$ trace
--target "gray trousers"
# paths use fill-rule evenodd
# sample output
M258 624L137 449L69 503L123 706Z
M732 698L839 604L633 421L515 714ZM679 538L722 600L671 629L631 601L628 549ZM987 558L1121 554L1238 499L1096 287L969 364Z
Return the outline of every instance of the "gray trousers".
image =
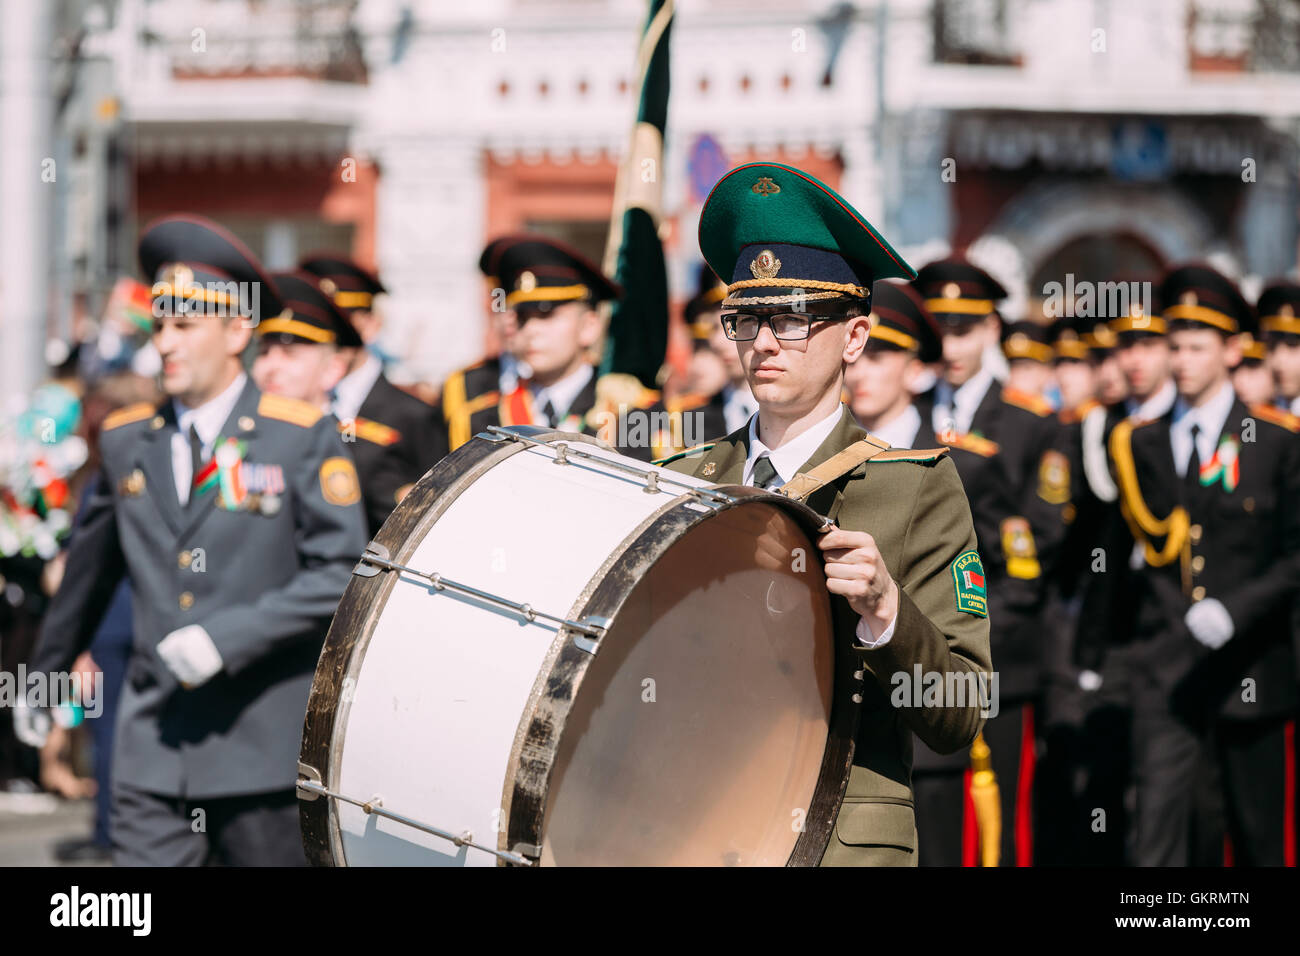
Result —
M301 839L297 799L292 789L261 794L211 798L180 798L155 794L121 784L113 785L111 827L115 866L303 866L307 864Z

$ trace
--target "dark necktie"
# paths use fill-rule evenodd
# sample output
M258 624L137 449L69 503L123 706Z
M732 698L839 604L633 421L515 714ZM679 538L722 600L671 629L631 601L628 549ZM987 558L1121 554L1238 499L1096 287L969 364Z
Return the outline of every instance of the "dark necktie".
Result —
M555 411L549 397L540 410L540 413L545 423L549 427L555 427Z
M768 455L764 454L757 459L753 469L751 481L754 486L765 489L769 489L779 482L776 470L772 464Z
M189 439L192 471L191 475L190 492L187 500L187 504L193 500L195 487L198 477L203 465L202 442L195 426L191 424L189 431Z
M1200 431L1199 425L1193 424L1190 430L1191 440L1191 451L1184 477L1184 482L1189 493L1189 497L1194 499L1199 493L1200 489L1199 479L1200 465L1198 446L1198 439Z

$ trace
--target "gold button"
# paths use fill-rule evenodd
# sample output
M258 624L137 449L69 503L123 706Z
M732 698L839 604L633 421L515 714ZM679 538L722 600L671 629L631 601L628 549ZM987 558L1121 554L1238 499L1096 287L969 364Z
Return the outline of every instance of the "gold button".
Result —
M191 592L185 591L180 594L179 599L179 605L182 610L189 610L193 606L195 598Z
M241 416L238 420L238 426L243 431L251 431L254 427L255 424L253 419L249 416Z
M1247 512L1253 512L1255 505L1255 501L1253 497L1246 497L1243 501L1243 509Z
M193 556L191 552L187 550L179 552L178 557L178 566L182 569L189 568L193 560Z
M1192 598L1194 602L1198 602L1204 598L1206 594L1206 589L1202 586L1196 586L1192 592Z
M154 417L151 422L151 428L154 430L158 430L162 428L165 423L164 418L160 415Z
M1204 569L1205 560L1203 556L1199 555L1193 557L1191 565L1193 573L1199 574Z
M1191 541L1195 543L1200 541L1202 534L1202 526L1198 524L1194 524L1190 526L1189 533Z

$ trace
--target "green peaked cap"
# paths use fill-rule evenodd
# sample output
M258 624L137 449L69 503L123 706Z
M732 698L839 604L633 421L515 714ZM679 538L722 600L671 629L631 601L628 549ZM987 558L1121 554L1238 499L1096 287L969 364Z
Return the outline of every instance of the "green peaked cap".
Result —
M749 255L741 262L742 251L757 245L791 246L823 251L827 256L811 255L791 280L821 278L822 274L850 269L869 291L873 280L887 278L914 279L916 272L857 210L827 185L794 167L778 163L758 162L740 166L726 174L713 188L702 210L699 228L699 243L704 258L716 274L728 283L749 277Z

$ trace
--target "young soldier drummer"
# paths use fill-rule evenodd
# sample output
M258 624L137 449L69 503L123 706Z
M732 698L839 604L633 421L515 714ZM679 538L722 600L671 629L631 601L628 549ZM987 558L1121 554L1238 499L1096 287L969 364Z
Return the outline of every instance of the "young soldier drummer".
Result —
M872 331L871 288L877 277L911 277L912 269L844 199L811 176L783 164L755 163L735 168L716 185L701 214L700 239L703 256L718 275L730 278L721 319L740 356L760 411L744 426L718 441L664 460L667 468L716 481L776 489L849 448L859 452L840 475L807 497L811 507L836 518L838 526L820 539L838 639L858 649L864 664L863 700L852 773L823 865L916 865L917 846L910 774L912 732L941 753L969 746L983 722L978 693L925 706L893 706L890 694L916 673L957 676L972 686L990 669L985 585L969 508L955 469L942 450L892 450L860 429L841 401L845 367L860 356Z

